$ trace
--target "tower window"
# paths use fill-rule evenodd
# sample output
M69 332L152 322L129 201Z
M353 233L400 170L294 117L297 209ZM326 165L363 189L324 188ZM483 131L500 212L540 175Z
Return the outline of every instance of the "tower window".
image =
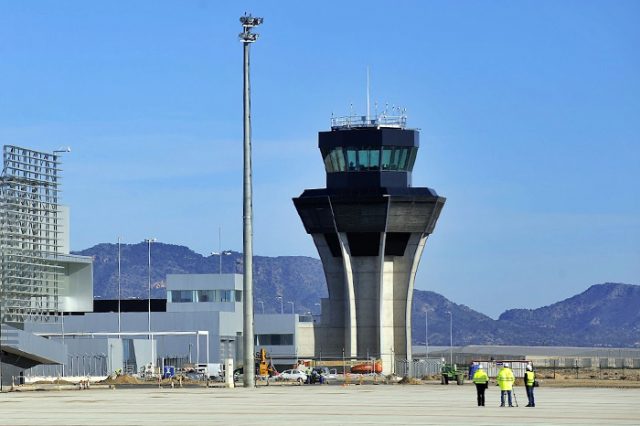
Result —
M387 146L381 149L377 148L349 148L337 147L327 152L323 152L326 173L343 172L353 172L385 170L394 171L411 171L414 164L418 148L394 147Z

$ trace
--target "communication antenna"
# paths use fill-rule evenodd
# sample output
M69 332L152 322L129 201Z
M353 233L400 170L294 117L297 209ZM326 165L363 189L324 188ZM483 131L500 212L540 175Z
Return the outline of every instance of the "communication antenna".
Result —
M368 123L370 119L370 79L369 66L367 66L366 71L366 108L367 114L366 119Z

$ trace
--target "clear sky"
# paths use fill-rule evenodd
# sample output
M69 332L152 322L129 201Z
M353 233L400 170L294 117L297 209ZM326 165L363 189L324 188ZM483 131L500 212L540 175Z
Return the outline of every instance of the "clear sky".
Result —
M72 146L64 161L64 202L72 206L72 249L79 250L122 236L124 242L137 243L147 237L187 246L205 255L218 248L218 226L222 227L222 249L242 250L242 55L239 18L246 10L265 19L258 42L252 47L255 255L318 255L290 200L306 188L324 187L324 171L317 145L317 131L329 129L331 113L365 112L365 67L371 67L371 100L408 108L409 126L421 128L421 146L414 171L414 186L431 186L448 200L422 259L416 285L493 316L510 307L538 307L581 292L590 285L608 281L640 284L640 1L293 1L225 2L200 0L146 1L18 1L0 0L0 142L45 150Z

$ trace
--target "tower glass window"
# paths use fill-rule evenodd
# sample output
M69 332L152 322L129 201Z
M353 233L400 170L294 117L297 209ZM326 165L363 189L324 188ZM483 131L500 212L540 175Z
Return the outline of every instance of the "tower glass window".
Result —
M348 170L351 171L356 171L357 169L357 158L356 153L357 153L356 149L352 148L347 148L346 151L347 156Z
M342 172L346 170L345 165L345 161L342 148L337 148L333 149L330 155L331 155L333 167L333 170L336 171Z
M338 147L334 148L330 151L323 153L326 172L329 173L350 171L351 172L387 170L394 171L411 171L413 167L417 153L417 148L413 148L386 146L381 149L369 147L357 148L346 148Z

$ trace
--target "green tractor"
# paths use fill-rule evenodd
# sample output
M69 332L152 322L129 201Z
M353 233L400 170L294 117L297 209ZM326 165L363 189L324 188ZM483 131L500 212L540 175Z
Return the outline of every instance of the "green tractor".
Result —
M448 385L450 381L456 381L457 385L464 385L464 379L466 372L464 369L459 369L456 364L444 364L441 370L441 384Z

